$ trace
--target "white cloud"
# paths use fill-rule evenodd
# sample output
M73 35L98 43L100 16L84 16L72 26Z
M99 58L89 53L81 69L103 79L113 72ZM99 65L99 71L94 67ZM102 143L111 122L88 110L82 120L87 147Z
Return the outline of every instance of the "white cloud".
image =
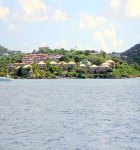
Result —
M32 45L25 41L21 42L23 43L19 43L19 45L17 49L18 49L24 52L28 53L33 51L36 47Z
M48 19L48 9L46 4L41 0L17 0L17 1L21 8L21 10L22 11L18 12L17 16L25 20L30 21L44 21Z
M119 0L111 0L110 3L110 7L115 9L119 9L121 6L121 1Z
M48 46L45 42L41 42L39 45L39 47L48 47Z
M21 8L21 10L15 14L15 17L19 19L22 19L26 21L46 21L50 20L57 21L63 21L67 20L68 17L67 16L66 12L64 12L61 10L57 9L55 10L53 15L52 16L48 16L52 13L49 13L49 10L47 5L41 0L33 0L35 1L29 0L17 0L17 1Z
M62 39L58 41L55 45L57 48L66 48L66 41L63 39Z
M128 32L128 34L132 35L134 33L132 29L129 29Z
M123 41L118 38L117 33L117 29L120 27L116 24L114 24L109 21L111 20L104 18L106 17L98 16L94 17L94 16L84 13L81 13L80 16L80 29L90 29L94 31L94 42L98 45L97 48L97 49L101 49L106 51L107 52L116 51L120 51L122 49L123 45ZM113 0L111 4L110 2L110 7L114 7L117 6L117 9L115 10L119 9L120 5L119 0Z
M109 48L106 42L106 41L105 37L104 37L102 32L100 31L96 31L94 34L94 38L96 42L100 45L100 49L107 51L109 50Z
M138 37L137 35L137 40L140 41L140 34Z
M115 18L120 18L124 17L124 6L126 5L126 1L128 0L109 0L108 3L108 5L106 6L104 11L103 14L104 15L108 17Z
M16 24L11 24L8 26L8 30L9 28L10 33L14 34L18 34L20 31Z
M56 10L54 15L53 18L54 21L64 21L68 19L66 18L68 18L66 13L60 10Z
M107 14L110 16L117 17L115 16L120 17L135 18L140 17L140 10L139 8L140 4L140 0L110 0L109 3L109 7L107 8L106 9Z
M56 2L56 3L60 4L65 0L55 0Z
M128 17L140 17L140 0L128 0L125 8L125 15Z
M7 7L1 6L0 9L0 19L5 19L9 16L10 12L9 8Z
M80 24L79 25L80 29L93 29L105 23L106 21L107 20L103 17L99 16L100 17L95 17L95 18L91 15L84 13L80 13Z
M123 41L119 39L118 40L116 28L115 27L111 25L112 26L110 26L107 28L105 28L101 30L96 31L94 34L94 40L100 45L100 49L102 49L108 52L115 51L119 52L122 48L123 46Z

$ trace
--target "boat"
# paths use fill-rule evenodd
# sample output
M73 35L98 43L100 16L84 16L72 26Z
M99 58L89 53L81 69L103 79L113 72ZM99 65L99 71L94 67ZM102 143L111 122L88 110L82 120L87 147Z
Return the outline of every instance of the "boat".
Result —
M0 76L0 81L12 81L12 79L11 78L1 77Z
M6 76L6 79L12 81L13 80L9 75L8 73Z
M7 73L6 77L0 77L0 81L12 81L14 79L10 78L10 77Z

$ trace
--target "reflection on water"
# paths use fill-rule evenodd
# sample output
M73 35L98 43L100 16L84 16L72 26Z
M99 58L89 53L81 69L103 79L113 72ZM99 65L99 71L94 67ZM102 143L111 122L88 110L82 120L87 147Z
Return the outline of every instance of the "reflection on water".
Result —
M0 150L73 150L119 150L140 149L140 100L139 102L140 96L139 92L140 90L140 79L110 80L101 80L95 79L97 80L15 80L12 82L0 82Z

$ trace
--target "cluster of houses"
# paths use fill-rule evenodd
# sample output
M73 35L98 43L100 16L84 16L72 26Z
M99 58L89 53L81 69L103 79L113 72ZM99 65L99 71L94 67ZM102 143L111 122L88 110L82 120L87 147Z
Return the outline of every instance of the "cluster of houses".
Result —
M29 64L36 64L42 61L45 62L47 60L53 60L57 61L64 55L55 55L41 54L27 54L26 56L22 58L22 63Z
M45 62L48 60L52 60L57 61L64 55L55 55L41 54L26 54L28 55L24 55L26 56L22 58L22 63L12 63L7 65L7 69L10 71L15 69L16 67L21 66L29 65L30 63L30 65L33 64L38 64L40 68L41 66L41 69L44 64L45 66Z
M98 66L94 64L92 64L88 61L86 61L84 60L79 63L74 63L76 62L71 61L67 63L63 61L59 62L58 60L64 55L56 55L40 54L27 54L26 56L22 58L22 63L17 63L9 64L7 65L7 69L10 71L16 69L20 66L24 66L25 68L29 65L36 64L38 65L40 69L44 69L45 68L46 60L53 60L51 61L50 61L50 65L56 66L60 66L64 68L65 71L69 66L78 66L82 68L90 70L91 73L98 72L104 72L115 68L115 62L111 60L109 60L99 66Z
M95 65L96 64L91 64L91 62L84 60L79 63L77 65L75 62L71 61L68 63L67 63L63 61L57 63L56 61L52 61L51 60L50 65L59 66L63 66L64 69L67 69L69 65L70 66L79 66L81 68L85 68L83 69L89 70L90 73L101 72L105 72L111 69L114 69L115 67L115 62L111 60L108 60L99 66Z

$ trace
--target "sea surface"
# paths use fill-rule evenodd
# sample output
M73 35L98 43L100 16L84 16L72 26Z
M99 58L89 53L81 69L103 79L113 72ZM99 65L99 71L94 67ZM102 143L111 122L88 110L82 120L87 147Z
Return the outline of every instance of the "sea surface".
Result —
M77 79L57 79L52 80L46 79L35 80L27 79L8 81L0 81L0 150L140 150L140 79L83 79L85 80Z

